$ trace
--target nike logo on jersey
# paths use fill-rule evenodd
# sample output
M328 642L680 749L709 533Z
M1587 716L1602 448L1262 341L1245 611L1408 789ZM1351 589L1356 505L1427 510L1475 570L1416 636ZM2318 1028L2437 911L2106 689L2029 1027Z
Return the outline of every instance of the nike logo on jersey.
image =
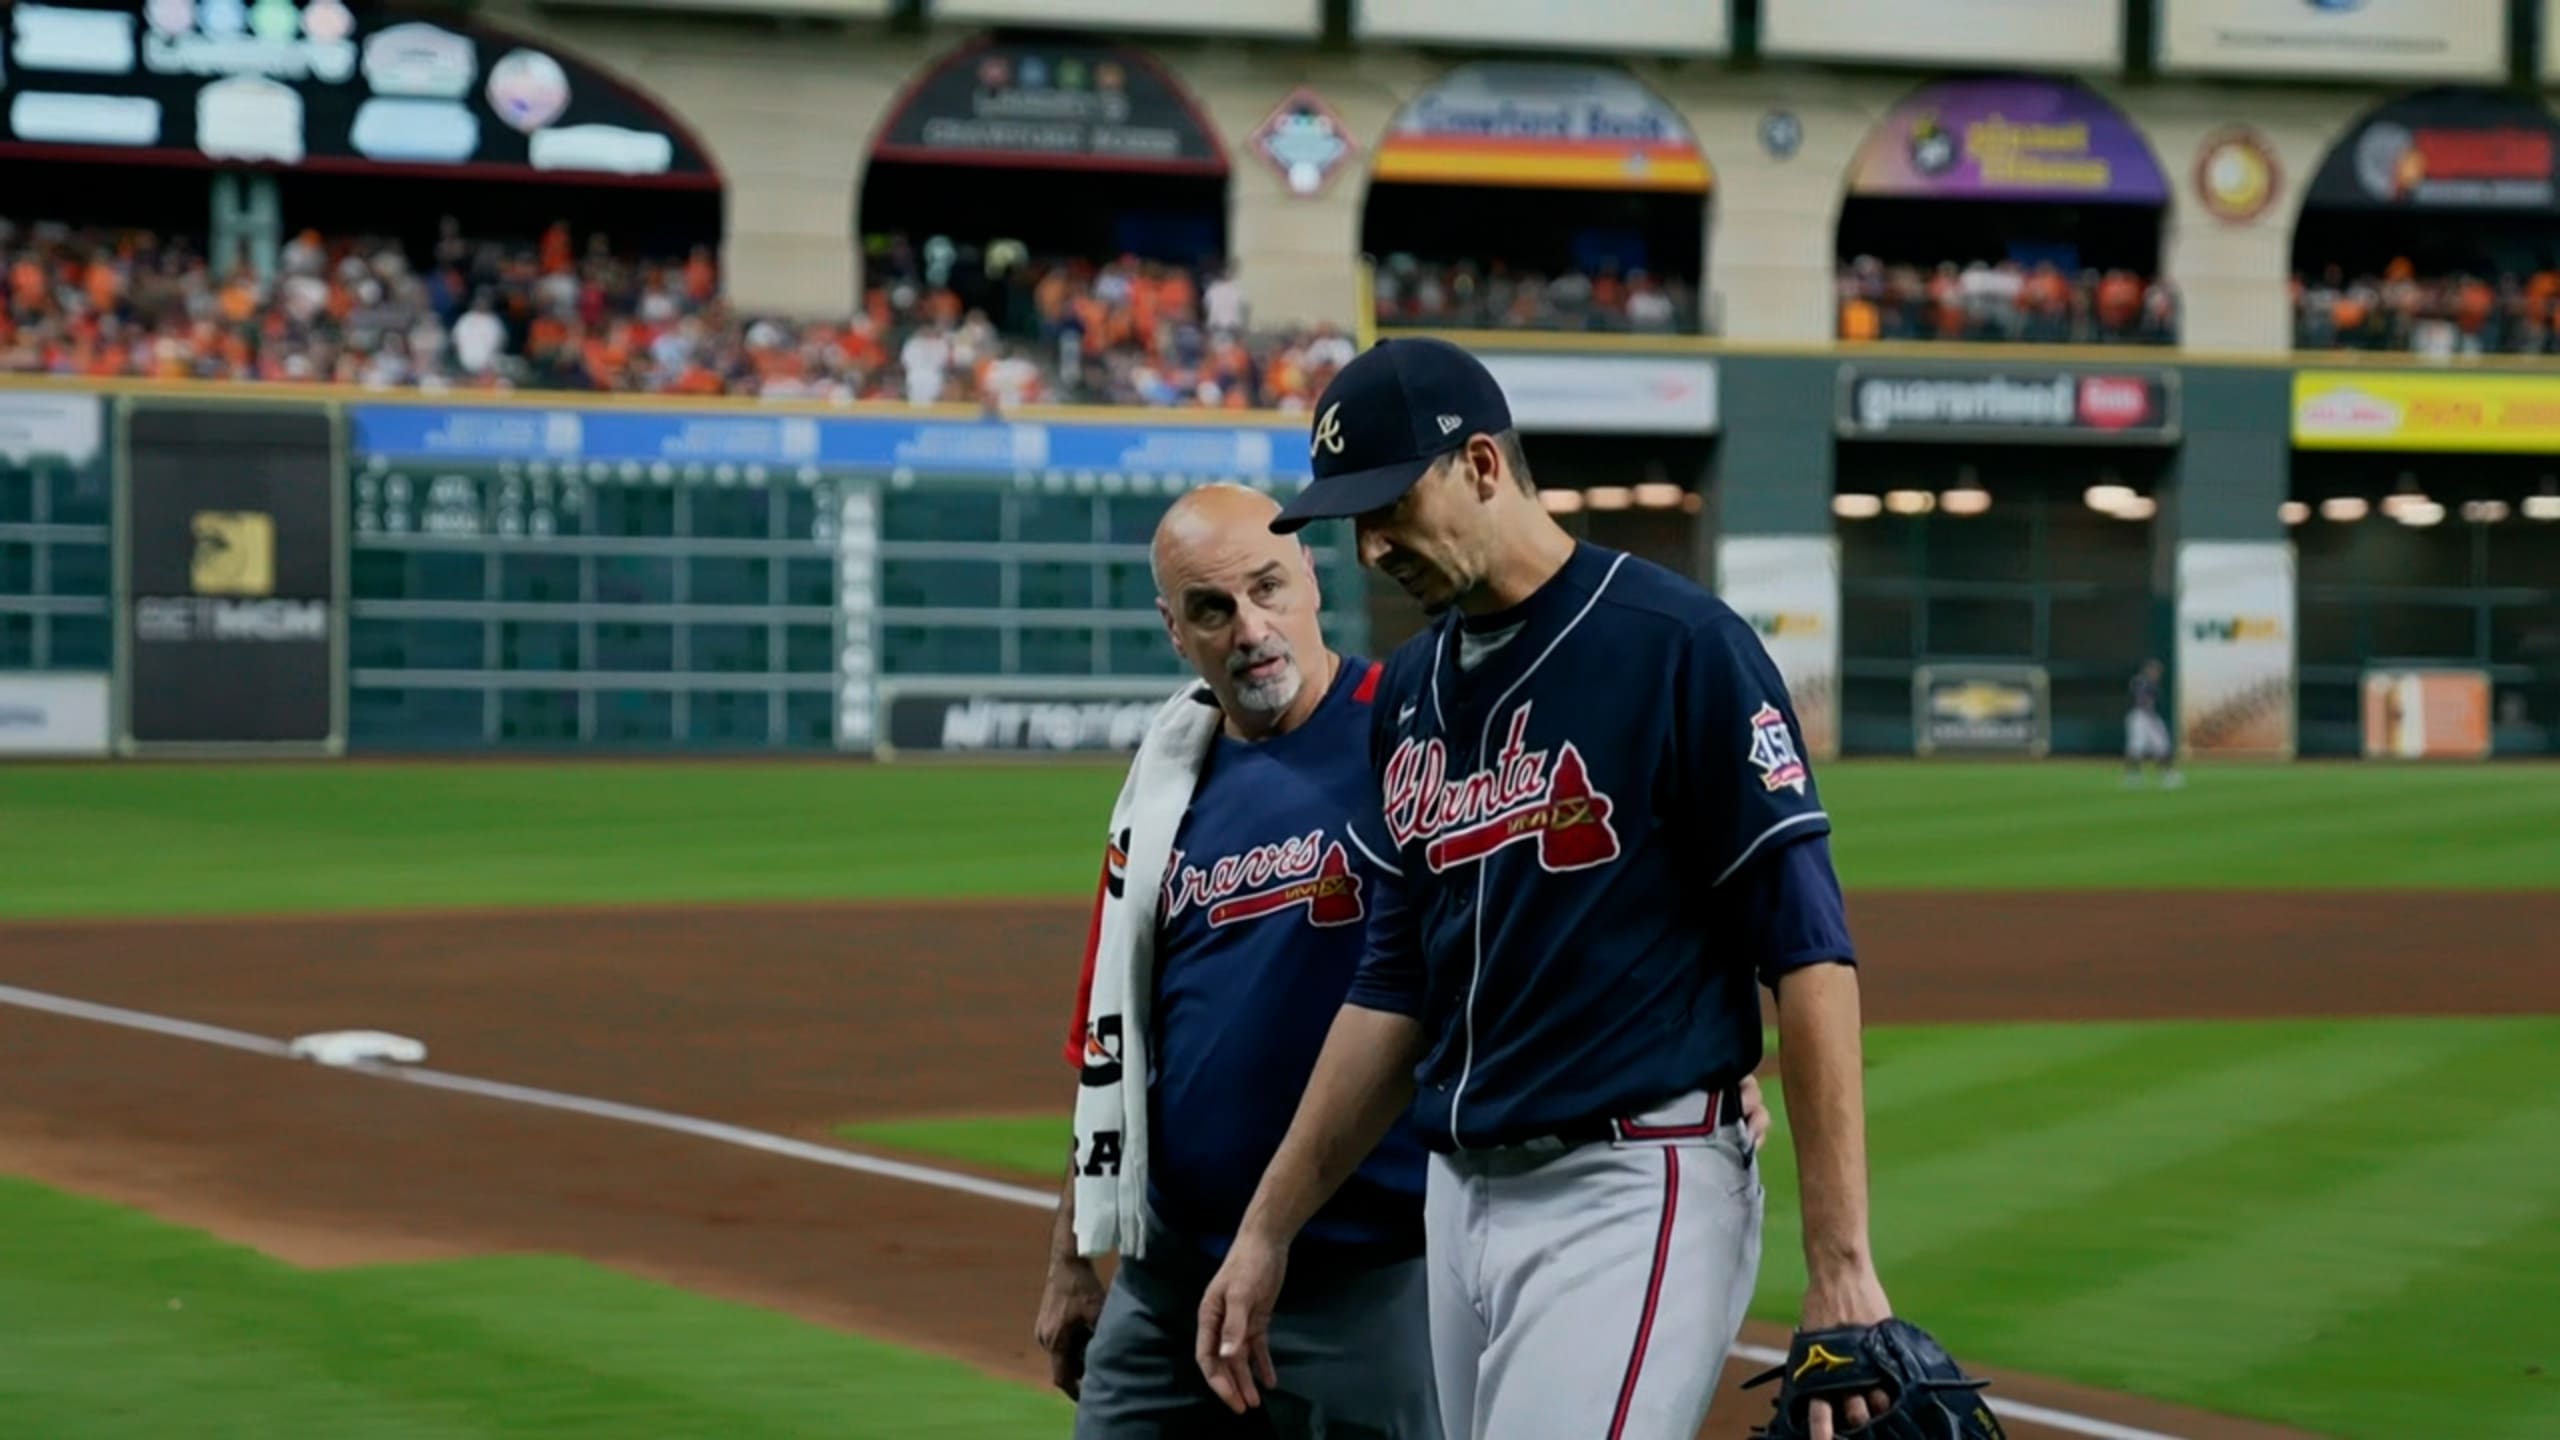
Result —
M1399 709L1396 722L1401 725L1410 721L1417 709L1417 703L1409 702L1402 705Z
M1402 741L1389 759L1384 782L1384 819L1397 846L1425 840L1424 861L1435 874L1484 859L1514 844L1535 843L1540 868L1557 873L1591 868L1617 859L1622 849L1610 820L1615 802L1591 783L1586 762L1570 740L1555 750L1529 750L1524 743L1533 702L1524 702L1511 716L1503 748L1490 766L1451 780L1445 744L1438 738Z
M1188 864L1182 851L1173 852L1168 864L1162 906L1163 918L1170 920L1197 906L1207 909L1207 922L1214 928L1266 918L1304 907L1309 923L1323 928L1355 923L1365 918L1360 879L1352 870L1340 841L1326 842L1320 829L1284 841L1255 846L1241 853L1219 858L1205 867Z

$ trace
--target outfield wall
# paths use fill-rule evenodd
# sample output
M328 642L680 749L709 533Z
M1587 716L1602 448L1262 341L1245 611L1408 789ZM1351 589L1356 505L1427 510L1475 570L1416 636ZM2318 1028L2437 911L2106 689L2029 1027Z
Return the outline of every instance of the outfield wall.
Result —
M394 395L280 388L0 387L0 753L317 753L569 748L848 752L1124 749L1130 713L1183 678L1156 616L1146 546L1169 497L1209 480L1289 493L1307 479L1302 416L1064 408L996 418L963 409ZM1756 625L1799 694L1815 754L2117 753L2129 679L2147 657L2162 661L2174 734L2189 755L2550 753L2560 717L2560 503L2524 435L2396 397L2418 378L2314 373L1953 346L1945 357L1813 357L1722 348L1697 369L1709 391L1678 432L1577 429L1573 411L1523 413L1534 470L1567 529L1708 580ZM1356 566L1344 525L1310 531L1336 647L1382 654L1424 619ZM109 735L93 737L89 696L31 676L107 676Z

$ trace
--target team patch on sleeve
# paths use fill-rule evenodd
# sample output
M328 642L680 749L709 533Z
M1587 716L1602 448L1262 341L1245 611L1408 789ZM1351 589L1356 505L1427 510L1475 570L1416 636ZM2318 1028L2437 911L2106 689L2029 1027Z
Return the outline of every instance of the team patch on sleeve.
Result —
M1751 736L1749 762L1761 772L1765 790L1773 792L1786 787L1801 796L1805 790L1809 772L1800 757L1791 731L1783 715L1774 705L1764 701L1750 719Z

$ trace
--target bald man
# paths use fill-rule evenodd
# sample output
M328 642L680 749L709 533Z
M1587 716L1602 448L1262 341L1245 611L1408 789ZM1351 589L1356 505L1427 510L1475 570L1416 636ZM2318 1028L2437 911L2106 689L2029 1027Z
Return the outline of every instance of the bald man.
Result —
M1235 1416L1211 1392L1193 1359L1198 1305L1266 1165L1278 1147L1360 960L1376 871L1351 843L1345 821L1378 806L1368 764L1369 705L1380 667L1329 651L1319 627L1320 591L1312 558L1300 542L1270 533L1277 504L1252 490L1219 486L1190 491L1170 507L1153 538L1153 569L1165 633L1220 710L1220 726L1173 841L1157 913L1149 1042L1146 1255L1122 1257L1109 1292L1075 1240L1073 1171L1058 1210L1036 1333L1062 1390L1078 1399L1076 1440L1138 1440L1274 1434L1353 1440L1440 1440L1421 1259L1424 1152L1412 1134L1393 1132L1292 1247L1292 1287L1271 1325L1272 1349L1286 1378L1254 1417Z

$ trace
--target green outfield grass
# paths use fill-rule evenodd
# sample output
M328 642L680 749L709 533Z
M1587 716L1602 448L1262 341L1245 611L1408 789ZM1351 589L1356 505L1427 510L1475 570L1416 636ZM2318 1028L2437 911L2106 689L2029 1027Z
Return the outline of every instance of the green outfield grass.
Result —
M766 899L1078 896L1090 886L1119 769L1108 766L627 763L0 766L0 915L73 915ZM2247 887L2549 888L2560 871L2560 766L2304 765L2205 767L2183 791L2125 793L2105 763L1933 764L1872 761L1835 763L1821 772L1845 881L1859 888Z
M861 1440L1007 1440L1066 1433L1072 1409L1059 1395L993 1379L962 1366L654 1284L573 1260L515 1257L313 1273L121 1209L0 1178L0 1434L49 1440L227 1440L240 1436L328 1436L335 1440L442 1440L497 1436L623 1440L830 1436Z
M2365 1440L2434 1435L2560 1435L2560 1325L2551 1295L2560 1242L2560 1019L1906 1027L1871 1031L1869 1087L1875 1242L1890 1295L1969 1360ZM982 1127L964 1119L853 1128L868 1143L1052 1174L1061 1119L1028 1125L1016 1117ZM1769 1222L1757 1317L1791 1323L1804 1284L1791 1149L1781 1133L1765 1155Z

